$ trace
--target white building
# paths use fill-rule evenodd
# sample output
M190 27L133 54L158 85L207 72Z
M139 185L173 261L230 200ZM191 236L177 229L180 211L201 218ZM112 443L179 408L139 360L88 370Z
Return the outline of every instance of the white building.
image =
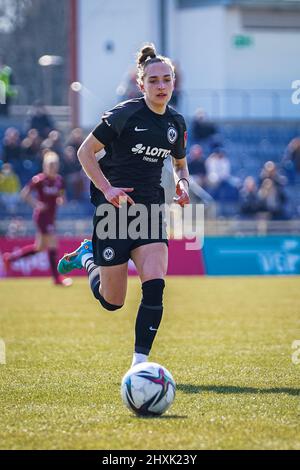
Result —
M143 42L150 41L155 43L159 52L170 56L180 67L182 74L182 96L180 108L187 117L191 116L197 107L204 107L212 118L287 118L300 119L300 105L292 104L292 83L300 78L299 54L300 42L300 1L272 0L259 1L169 0L78 0L78 79L83 87L80 93L80 124L85 127L92 127L99 121L102 111L113 106L117 100L116 90L129 67L134 65L135 54Z

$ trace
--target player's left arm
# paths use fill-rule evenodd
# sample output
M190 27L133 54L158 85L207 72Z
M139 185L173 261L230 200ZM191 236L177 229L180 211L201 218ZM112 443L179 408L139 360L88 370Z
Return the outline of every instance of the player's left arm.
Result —
M62 188L59 192L59 194L56 200L56 204L59 206L60 206L66 203L65 190L63 189Z
M172 157L173 162L174 174L176 187L176 191L177 197L173 198L174 202L183 206L190 203L189 192L189 173L186 156L182 158L178 159Z

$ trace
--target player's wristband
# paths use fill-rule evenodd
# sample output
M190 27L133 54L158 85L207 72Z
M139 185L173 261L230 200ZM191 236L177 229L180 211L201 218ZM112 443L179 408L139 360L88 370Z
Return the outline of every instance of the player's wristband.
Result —
M178 185L179 183L179 182L183 180L187 182L189 188L190 183L189 185L189 182L187 178L183 177L184 178L180 178L177 183Z

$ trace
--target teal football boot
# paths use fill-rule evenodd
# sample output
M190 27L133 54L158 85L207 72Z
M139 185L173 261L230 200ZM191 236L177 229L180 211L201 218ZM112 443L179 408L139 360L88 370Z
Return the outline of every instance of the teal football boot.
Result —
M81 260L83 255L90 253L93 254L92 241L85 239L77 249L71 253L68 253L63 256L58 263L57 269L60 274L66 274L70 272L74 269L82 269L82 265Z

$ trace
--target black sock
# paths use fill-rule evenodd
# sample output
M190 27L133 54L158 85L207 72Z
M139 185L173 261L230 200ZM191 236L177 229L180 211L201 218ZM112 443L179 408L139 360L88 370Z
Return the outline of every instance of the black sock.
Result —
M135 352L148 355L150 351L162 318L163 310L162 299L163 295L163 291L165 284L163 279L156 279L144 282L142 286L143 294L141 305L140 305L136 321L135 330Z
M119 309L123 306L109 304L100 293L99 288L100 290L100 283L99 266L95 265L92 255L85 261L84 266L87 271L89 279L90 287L94 296L101 304L106 310L110 311L114 311Z

